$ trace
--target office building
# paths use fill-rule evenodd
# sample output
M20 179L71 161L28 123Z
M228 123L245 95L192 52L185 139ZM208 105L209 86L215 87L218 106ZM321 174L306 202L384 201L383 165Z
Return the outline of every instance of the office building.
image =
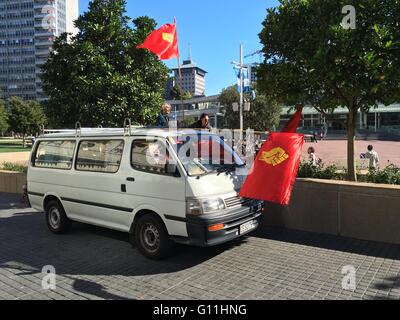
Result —
M6 100L12 96L18 96L24 99L42 101L46 99L42 89L40 76L41 72L41 66L45 63L52 48L53 43L56 37L65 32L76 33L73 23L78 17L78 0L0 0L0 96Z
M194 61L190 57L187 61L186 59L181 66L181 80L179 74L179 69L177 68L172 69L174 76L174 83L179 84L184 92L188 91L194 97L205 96L205 92L206 84L205 77L207 73L206 71L198 67Z

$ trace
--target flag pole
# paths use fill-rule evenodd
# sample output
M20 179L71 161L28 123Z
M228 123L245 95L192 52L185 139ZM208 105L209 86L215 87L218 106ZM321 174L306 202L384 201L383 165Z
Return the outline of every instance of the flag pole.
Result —
M178 83L179 87L181 87L182 81L181 67L180 58L180 52L178 47L178 58L177 56L178 64ZM174 21L176 33L177 33L177 28L176 17L174 17Z

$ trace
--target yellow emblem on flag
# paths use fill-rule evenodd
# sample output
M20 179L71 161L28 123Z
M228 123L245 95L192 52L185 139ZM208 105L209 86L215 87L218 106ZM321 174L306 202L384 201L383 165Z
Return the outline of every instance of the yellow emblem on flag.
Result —
M268 164L275 166L280 164L287 160L289 157L285 150L280 147L276 147L269 151L263 151L258 161L262 161Z
M171 45L174 39L174 35L170 33L162 33L162 36L163 40L164 40L170 43Z

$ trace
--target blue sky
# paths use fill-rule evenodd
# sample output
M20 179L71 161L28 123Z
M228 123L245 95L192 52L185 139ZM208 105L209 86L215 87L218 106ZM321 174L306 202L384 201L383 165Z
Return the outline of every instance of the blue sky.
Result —
M206 95L218 94L224 88L235 83L235 75L230 61L239 61L239 45L243 43L245 55L261 49L258 34L261 30L261 24L266 15L266 8L279 5L277 0L228 0L200 0L196 1L180 0L165 1L155 0L127 0L127 15L133 18L139 16L146 15L155 19L159 26L166 23L171 23L175 16L177 20L179 45L181 60L188 58L188 47L190 43L193 60L202 68L209 72L206 77ZM80 0L80 13L87 11L89 0ZM168 67L177 67L177 59L165 60ZM244 60L246 62L259 62L261 58L257 55Z

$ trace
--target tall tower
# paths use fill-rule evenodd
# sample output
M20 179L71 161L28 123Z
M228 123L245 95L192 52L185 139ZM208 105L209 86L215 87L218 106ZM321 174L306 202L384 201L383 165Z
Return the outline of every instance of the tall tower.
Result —
M181 73L182 79L179 79L179 68L173 68L175 83L180 85L183 91L189 91L193 97L200 96L205 96L205 77L208 72L198 67L196 63L190 57L188 60L184 60L181 69Z
M40 67L46 61L51 50L55 38L64 32L71 32L76 33L71 22L78 18L78 0L2 0L0 3L0 96L7 100L10 96L19 96L25 99L42 101L46 98L43 92L40 77L41 71Z

